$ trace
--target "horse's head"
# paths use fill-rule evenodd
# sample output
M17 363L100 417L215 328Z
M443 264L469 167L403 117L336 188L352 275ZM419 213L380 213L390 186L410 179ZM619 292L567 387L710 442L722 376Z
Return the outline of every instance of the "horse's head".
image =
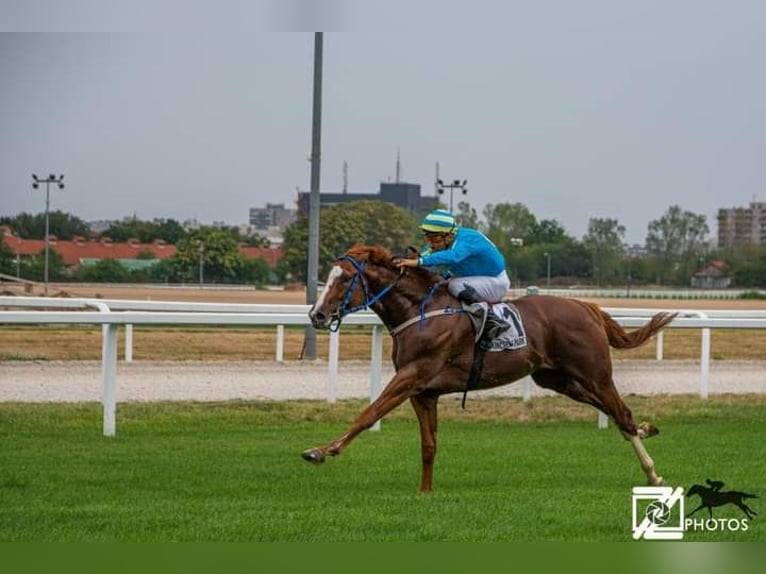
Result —
M383 247L373 247L357 244L344 255L336 259L328 275L324 288L317 301L308 312L314 328L336 328L344 316L358 310L370 307L393 288L400 273L394 264L392 254Z

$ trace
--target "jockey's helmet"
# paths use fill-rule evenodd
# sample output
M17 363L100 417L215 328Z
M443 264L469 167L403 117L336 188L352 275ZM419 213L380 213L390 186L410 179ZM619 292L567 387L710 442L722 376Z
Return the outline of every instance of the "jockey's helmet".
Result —
M451 233L456 230L457 224L454 216L448 210L436 209L427 214L421 223L420 228L424 234L439 233Z

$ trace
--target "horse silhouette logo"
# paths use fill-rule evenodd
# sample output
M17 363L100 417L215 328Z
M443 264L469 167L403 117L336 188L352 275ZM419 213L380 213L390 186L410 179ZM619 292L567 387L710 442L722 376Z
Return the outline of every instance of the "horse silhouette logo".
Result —
M733 504L742 510L748 519L752 519L758 514L745 503L745 499L758 498L758 495L737 491L723 491L721 490L725 485L722 481L706 479L707 486L696 484L692 485L686 493L686 498L696 495L700 496L701 504L686 516L689 517L704 508L708 508L709 516L712 520L712 508L728 504Z

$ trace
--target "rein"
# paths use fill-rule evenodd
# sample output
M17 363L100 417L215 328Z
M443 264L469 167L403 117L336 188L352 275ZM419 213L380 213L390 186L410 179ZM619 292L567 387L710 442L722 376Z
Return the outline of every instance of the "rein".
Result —
M368 284L364 276L364 265L352 257L347 255L343 255L336 260L339 261L346 261L351 263L354 267L356 272L347 290L343 300L337 311L337 315L333 317L329 327L330 331L337 331L341 323L342 317L360 310L368 308L390 292L399 280L401 274L390 284L385 287L374 296L370 296ZM349 307L349 303L357 287L357 283L361 284L364 298L364 302L360 305L353 307Z
M392 290L403 275L403 270L393 282L386 286L373 296L370 295L369 288L364 273L364 264L349 255L343 255L336 261L347 261L354 266L356 273L353 278L338 309L337 314L332 318L329 328L333 332L339 329L343 316L368 308L380 300ZM420 311L419 315L406 320L389 331L392 337L398 334L414 324L420 322L422 327L424 321L428 318L435 316L460 313L464 312L462 308L447 307L442 309L426 312L425 307L436 291L441 283L437 282L432 286L420 305ZM364 298L364 302L354 307L349 307L349 303L357 287L357 283L361 285Z

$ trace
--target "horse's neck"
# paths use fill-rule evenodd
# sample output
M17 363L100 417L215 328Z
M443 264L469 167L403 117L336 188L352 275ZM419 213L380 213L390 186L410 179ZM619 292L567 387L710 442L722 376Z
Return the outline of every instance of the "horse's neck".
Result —
M436 280L433 284L422 289L412 287L412 285L398 284L391 289L391 291L370 307L379 317L389 330L394 328L405 321L418 316L425 311L450 306L461 305L452 298L446 290L441 290L435 287ZM388 281L383 280L369 281L372 293L377 293L393 282L393 278Z

